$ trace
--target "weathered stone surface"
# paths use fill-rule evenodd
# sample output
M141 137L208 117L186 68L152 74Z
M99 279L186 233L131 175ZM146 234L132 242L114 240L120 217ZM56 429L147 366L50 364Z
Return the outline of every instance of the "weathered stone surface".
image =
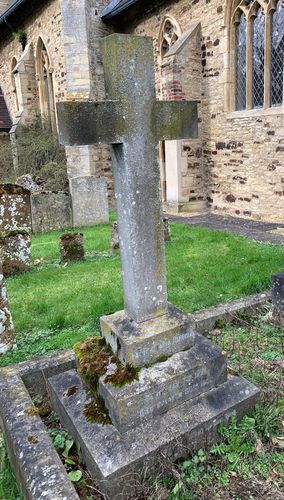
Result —
M14 466L17 478L22 487L25 498L35 500L78 500L79 498L54 447L38 414L29 414L25 411L34 406L32 401L21 379L16 375L8 377L3 376L1 371L0 378L0 420L9 449L11 459Z
M13 349L16 345L15 332L11 313L7 295L7 291L3 274L2 267L1 254L0 257L0 356Z
M192 329L189 323L189 318L173 306L169 304L168 313L158 318L152 319L139 324L128 318L124 310L108 316L104 316L100 318L101 327L101 331L108 344L112 347L113 352L117 353L119 359L124 363L128 363L138 367L154 363L162 356L169 356L180 351L187 349L193 345L195 338L195 333Z
M284 327L284 272L277 274L272 276L272 317L275 323L279 325Z
M44 188L44 181L41 181L34 176L30 174L26 174L21 176L16 180L16 184L26 189L32 193L39 192L43 190Z
M107 185L105 179L99 179L91 175L83 176L73 177L70 181L70 188L72 199L73 221L73 227L88 226L103 223L108 223L109 219L107 189Z
M55 192L47 191L36 193L31 194L31 206L32 226L33 232L42 232L67 228L72 227L72 222L71 199L69 193L62 191Z
M31 236L29 232L25 230L14 230L0 233L0 250L2 254L3 262L3 272L4 276L9 276L21 272L26 272L29 268L30 264L31 250Z
M84 406L91 399L84 388L81 379L74 370L49 378L48 383L52 402L64 425L80 444L83 457L98 487L112 499L116 499L118 494L125 495L130 492L134 480L144 477L147 470L147 475L158 474L160 461L159 452L173 460L183 456L185 449L189 451L209 444L218 440L217 425L222 422L226 423L231 415L235 415L239 420L244 413L251 411L256 401L258 394L257 388L240 377L231 377L221 386L176 407L160 416L146 421L141 425L122 434L113 426L88 423L83 415ZM70 397L66 396L66 391L74 385L78 388L77 392Z
M67 263L83 259L84 257L84 235L81 233L68 233L60 236L60 249L61 263Z
M105 382L107 375L115 371L116 365L112 364L105 376L101 377L99 383L99 392L102 396L109 411L110 416L114 424L120 432L124 432L128 429L139 426L144 421L162 413L190 399L226 382L227 378L227 362L220 349L216 347L209 341L198 335L194 345L191 349L173 355L165 361L159 362L147 368L143 368L139 373L139 379L122 387L118 387L109 382Z
M0 231L7 231L20 229L31 230L31 220L30 197L30 192L23 187L12 184L0 184Z
M197 104L192 102L157 102L155 97L154 66L152 40L149 38L115 34L104 38L101 43L107 96L109 100L102 103L82 102L67 102L58 104L58 114L60 139L63 144L76 145L87 145L94 142L106 141L112 144L112 154L116 201L120 238L122 270L125 309L129 317L138 323L165 314L167 310L167 291L166 287L163 227L161 215L159 168L157 157L157 141L163 138L172 139L197 136ZM147 60L147 64L140 63ZM147 196L145 191L147 185Z

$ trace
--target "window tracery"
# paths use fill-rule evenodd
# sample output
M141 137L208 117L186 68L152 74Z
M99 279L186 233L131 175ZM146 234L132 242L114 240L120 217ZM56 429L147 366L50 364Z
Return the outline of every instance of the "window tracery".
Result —
M39 38L37 46L36 65L36 77L38 81L39 88L40 106L42 116L47 119L49 124L53 130L56 130L55 108L55 104L53 84L53 75L52 77L53 70L48 52L43 40Z
M169 50L174 44L181 35L181 30L177 22L171 17L166 17L163 21L161 26L159 39L160 43L159 42L160 50L160 56L162 60Z
M232 3L231 18L231 65L233 89L232 109L240 110L262 108L268 108L274 106L279 106L283 104L283 79L284 49L284 6L282 0L236 0Z

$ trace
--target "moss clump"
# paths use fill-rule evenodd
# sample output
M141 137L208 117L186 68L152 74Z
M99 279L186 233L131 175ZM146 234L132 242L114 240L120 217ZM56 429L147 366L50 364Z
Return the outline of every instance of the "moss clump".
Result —
M37 444L39 441L37 436L28 436L28 438L27 438L29 443L32 444Z
M105 382L108 383L112 383L114 386L121 387L134 381L139 379L139 368L134 367L130 364L122 365L122 363L118 362L116 371L113 374L109 375L105 378Z
M98 423L104 425L108 425L106 424L112 425L112 422L109 416L108 410L105 406L104 401L102 397L98 395L96 395L96 396L91 402L86 404L85 407L84 411L84 415L86 419L89 423Z
M108 346L102 337L86 339L83 343L75 344L74 349L78 364L78 372L81 376L83 380L90 390L92 394L96 394L99 378L105 374L110 363L116 362L116 358L112 353L110 346Z

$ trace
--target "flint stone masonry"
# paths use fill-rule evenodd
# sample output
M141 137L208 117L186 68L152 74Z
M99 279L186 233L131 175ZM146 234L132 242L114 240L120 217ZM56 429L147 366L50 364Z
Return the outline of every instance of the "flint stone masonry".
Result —
M0 184L0 232L5 231L21 229L30 230L31 228L31 219L30 196L30 192L23 187L12 184Z
M284 327L284 272L277 274L272 276L272 315L274 322L280 326Z
M69 193L62 191L55 192L43 191L45 192L32 193L31 198L31 205L32 227L33 232L37 233L40 232L47 232L47 231L64 229L72 227L72 220L71 201Z
M6 287L2 267L2 263L0 259L0 356L11 350L16 346L16 342L13 322L9 304L7 295L7 291Z
M60 236L60 249L61 263L67 263L76 261L84 259L84 235L81 233L68 233Z
M101 331L103 336L112 349L123 363L129 363L134 366L139 367L154 363L162 356L169 356L173 354L189 348L194 344L195 338L195 333L190 325L190 321L188 317L180 312L177 308L169 304L168 314L140 323L130 320L124 311L117 312L112 315L106 316L102 316L100 320Z
M23 230L14 230L0 233L0 250L2 254L3 260L3 273L5 277L22 272L28 271L30 266L31 252L31 237L30 232Z
M123 387L118 387L104 381L107 376L115 371L115 365L110 365L108 372L99 380L99 392L104 400L110 416L116 427L120 432L124 432L128 429L138 426L146 420L163 413L183 402L222 384L227 381L227 363L219 348L215 347L209 341L198 335L194 346L189 350L175 354L165 361L159 362L148 368L143 368L139 373L139 380Z
M72 199L73 221L73 227L88 226L109 222L108 200L107 193L107 184L105 180L96 178L95 176L90 175L88 176L77 176L70 179L70 190Z
M194 450L217 441L218 437L217 427L220 422L227 423L230 416L234 415L239 420L243 414L252 410L258 396L257 388L240 377L231 377L222 385L186 402L159 416L145 421L141 425L122 434L112 425L102 425L88 423L83 414L85 404L90 401L90 397L84 388L82 381L75 371L70 371L48 379L48 384L53 406L60 416L63 425L80 444L83 458L99 489L109 496L111 500L117 498L118 493L122 496L130 493L133 487L133 482L151 474L157 475L159 471L159 456L161 452L172 461L184 456L185 450ZM67 388L76 386L79 390L71 397L66 397Z

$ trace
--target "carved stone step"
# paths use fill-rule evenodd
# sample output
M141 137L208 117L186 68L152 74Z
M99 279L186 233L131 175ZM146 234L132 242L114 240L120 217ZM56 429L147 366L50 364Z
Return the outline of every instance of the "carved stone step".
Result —
M99 391L104 400L112 421L119 431L123 432L132 427L136 427L144 420L160 414L183 402L209 390L227 381L227 362L220 349L198 334L194 346L189 350L175 354L165 361L139 371L139 379L122 387L118 387L109 382L105 383L106 376L115 371L116 365L111 365L105 376L99 380Z

